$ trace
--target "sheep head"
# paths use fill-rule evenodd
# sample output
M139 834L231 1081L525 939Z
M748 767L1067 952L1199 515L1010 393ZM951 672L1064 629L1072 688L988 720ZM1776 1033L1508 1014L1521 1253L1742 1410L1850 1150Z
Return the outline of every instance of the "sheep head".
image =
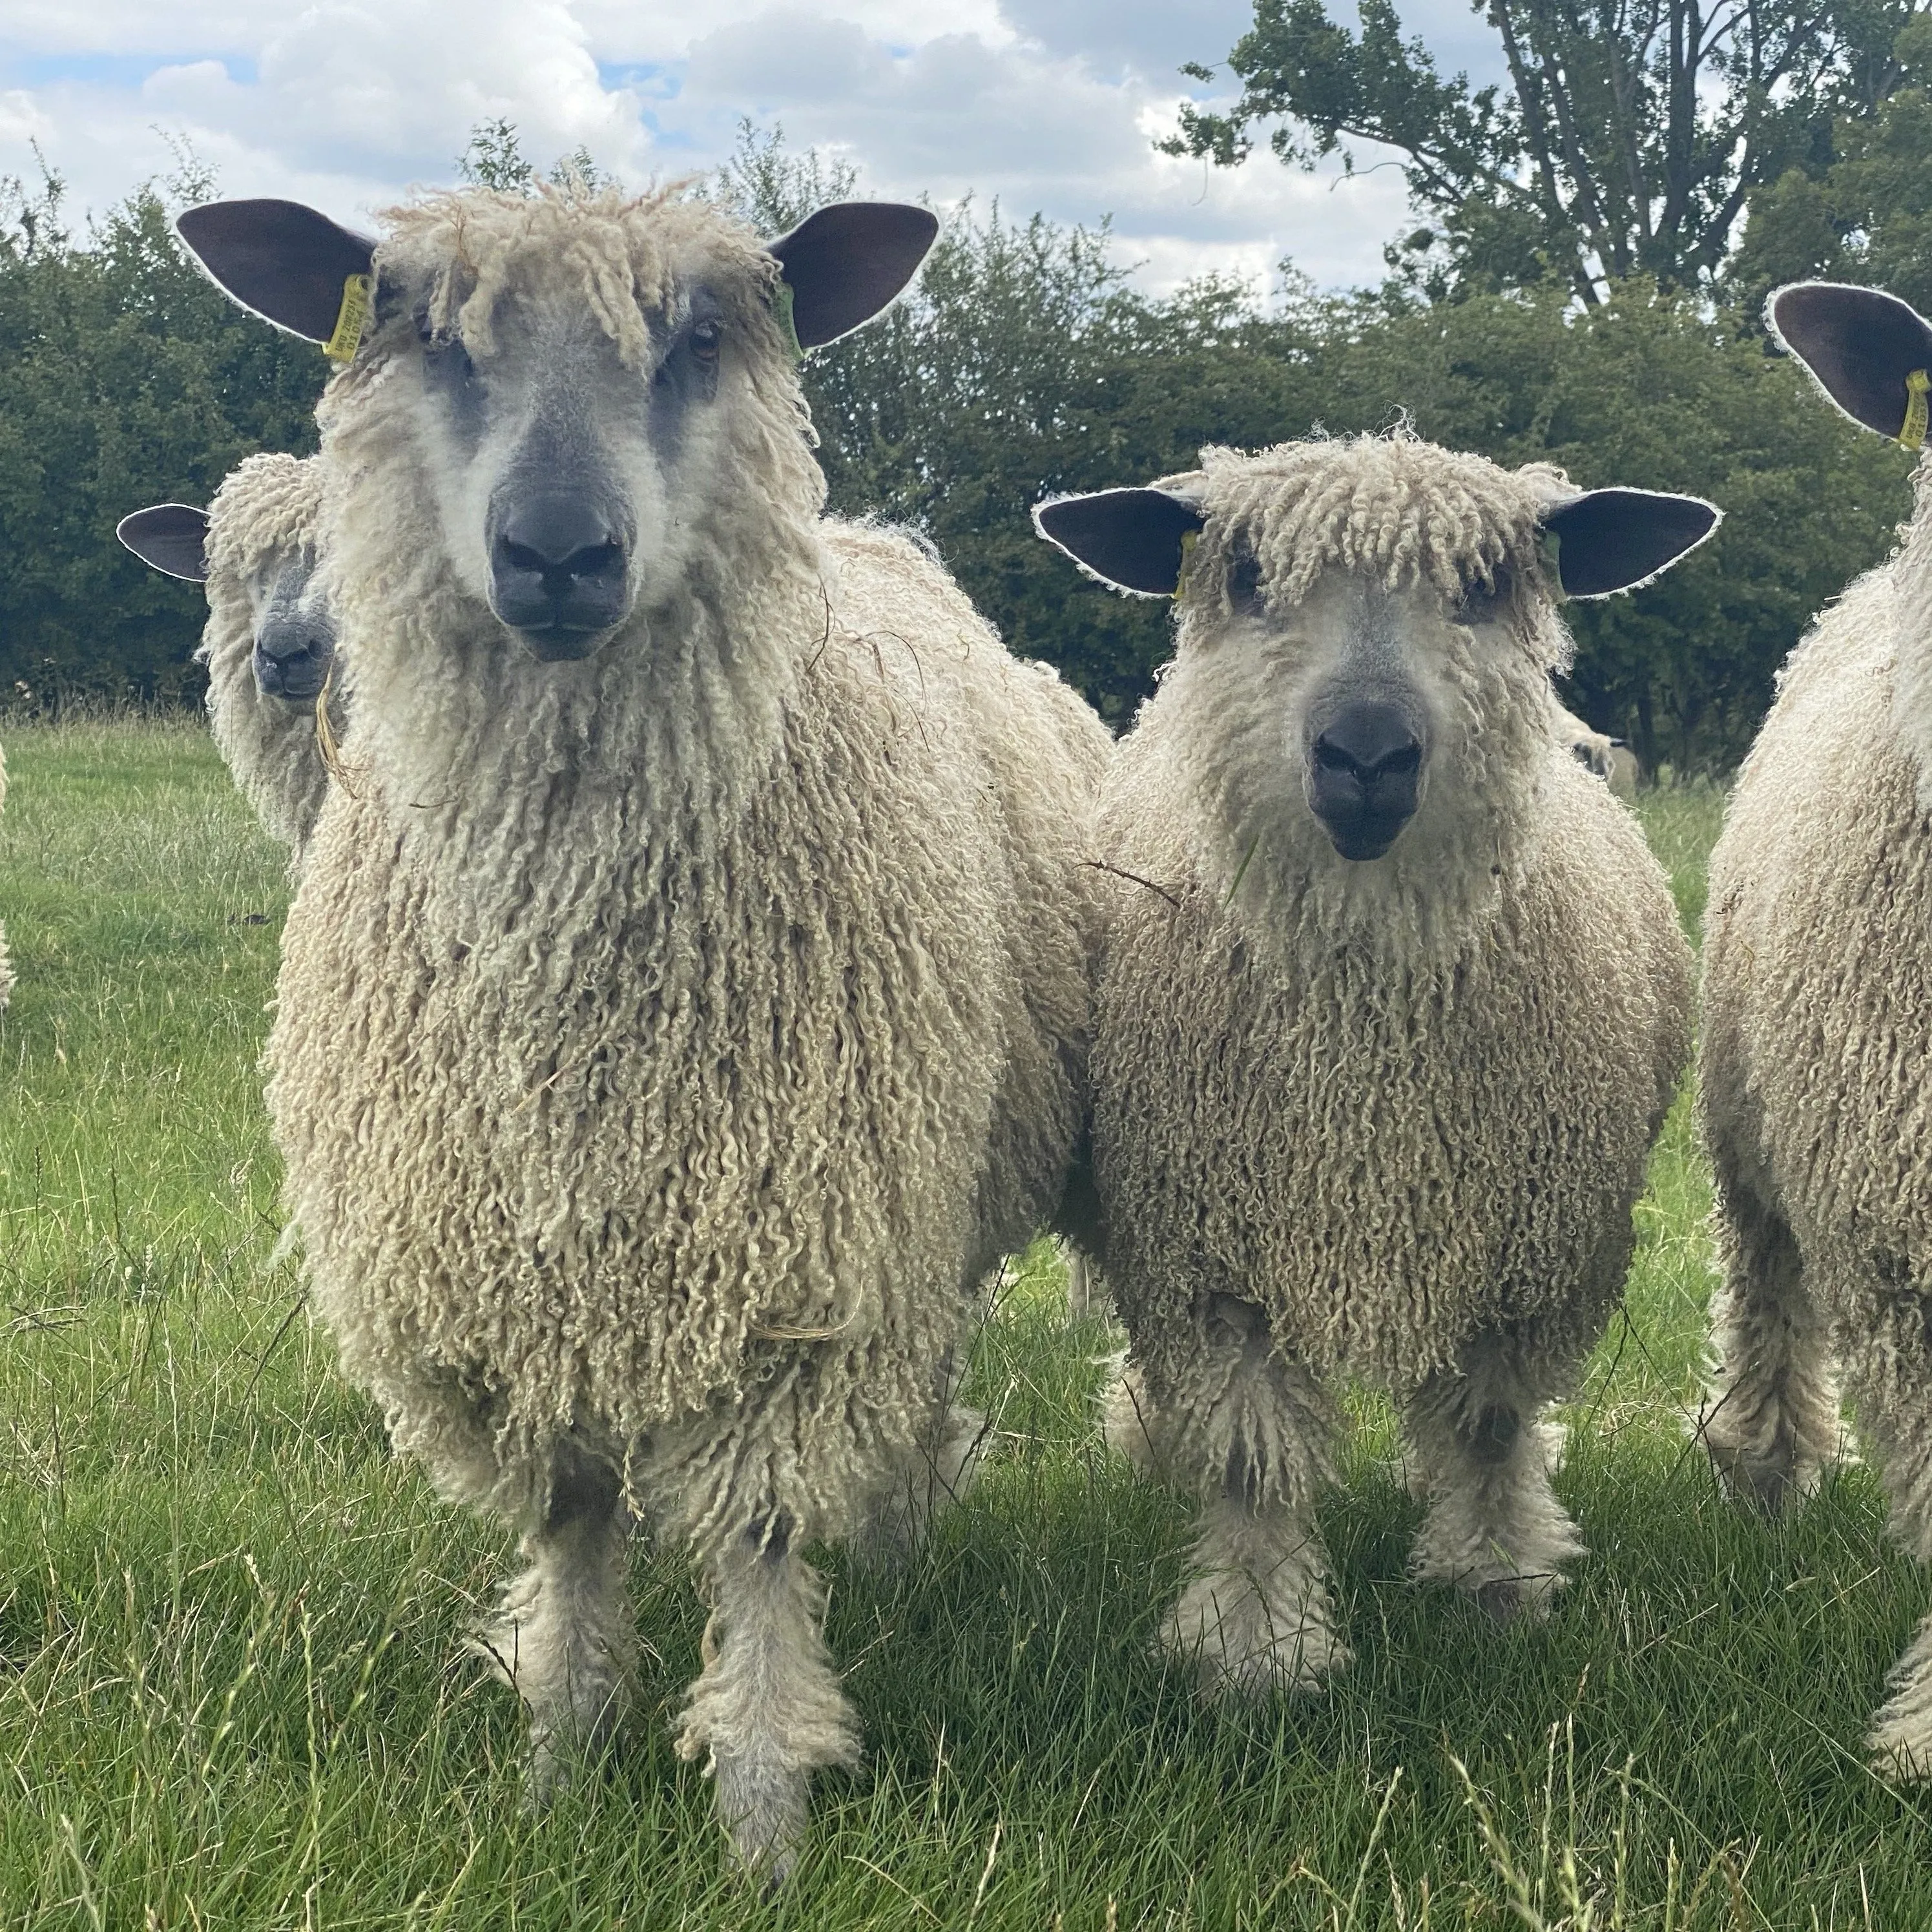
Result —
M1046 503L1035 514L1041 533L1115 587L1178 598L1179 652L1159 703L1187 712L1193 762L1229 817L1271 844L1361 866L1403 848L1420 866L1495 846L1488 826L1515 810L1549 747L1548 676L1567 662L1570 641L1554 608L1559 596L1600 596L1646 581L1708 536L1720 513L1699 499L1625 490L1578 493L1559 470L1537 464L1514 472L1400 434L1286 444L1252 455L1210 448L1200 471L1148 486Z
M937 225L926 210L875 203L829 208L769 246L702 200L568 190L531 198L479 191L436 195L388 213L384 238L373 243L289 202L218 203L183 214L181 232L218 282L272 322L328 344L344 367L322 408L326 430L346 392L383 425L378 463L407 467L434 508L434 534L455 583L537 658L549 664L590 658L631 621L671 602L703 560L718 558L717 524L758 515L760 485L816 468L771 448L775 422L802 449L796 354L858 326L896 297L922 260Z
M151 506L122 518L116 533L125 547L163 574L210 584L211 606L238 598L252 640L251 668L258 692L304 706L314 701L328 677L335 653L337 626L316 567L321 479L314 465L278 454L250 457L225 482L211 512L178 503Z

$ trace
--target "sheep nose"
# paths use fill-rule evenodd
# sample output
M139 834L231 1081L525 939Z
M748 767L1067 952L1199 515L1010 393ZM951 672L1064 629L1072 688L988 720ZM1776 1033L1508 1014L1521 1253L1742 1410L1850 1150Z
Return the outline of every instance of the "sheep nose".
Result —
M1309 746L1308 802L1342 856L1352 860L1372 860L1386 852L1417 808L1424 747L1402 708L1385 701L1347 704L1331 715Z
M566 592L578 580L608 576L623 566L623 550L608 522L595 508L578 498L552 495L526 500L504 521L496 545L500 559L514 572L536 574L557 592Z
M253 656L253 666L257 689L262 694L299 701L314 698L322 689L332 664L335 641L332 629L326 622L272 619L257 628Z
M493 604L501 620L518 632L538 657L552 662L586 656L626 614L628 562L625 544L610 519L593 500L580 495L551 492L532 495L516 502L498 524L491 554Z
M1352 705L1338 716L1315 740L1312 752L1318 763L1332 771L1348 774L1364 786L1416 772L1420 765L1421 742L1397 707L1382 702Z

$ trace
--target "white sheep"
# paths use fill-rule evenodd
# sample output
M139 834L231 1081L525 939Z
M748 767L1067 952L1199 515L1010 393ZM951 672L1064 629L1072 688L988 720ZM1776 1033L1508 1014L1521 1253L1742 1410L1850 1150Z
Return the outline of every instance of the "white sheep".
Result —
M319 460L267 453L247 458L225 481L208 512L175 503L150 507L122 518L116 533L127 548L164 574L205 584L211 613L198 658L208 669L208 705L213 736L239 788L271 835L287 847L298 870L329 782L328 748L322 742L316 706L328 686L328 730L338 739L346 729L346 710L332 681L335 633L315 567L324 476Z
M718 1811L743 1858L782 1872L802 1826L812 1768L853 1759L858 1727L821 1635L826 1592L802 1552L899 1509L909 1481L953 1482L972 1434L946 1407L976 1282L1054 1212L1084 1112L1091 877L1079 864L1108 740L1095 716L1049 670L1015 662L928 551L888 530L826 520L794 357L882 309L914 271L935 227L922 210L859 204L826 210L770 248L702 201L574 190L532 199L471 191L394 210L377 250L288 203L222 204L183 216L182 230L224 286L274 320L320 338L371 292L367 329L320 406L324 460L337 466L322 554L349 680L348 788L329 791L284 934L268 1099L314 1288L347 1375L381 1400L397 1447L419 1457L440 1488L517 1523L528 1564L483 1640L529 1706L538 1792L609 1732L633 1675L623 1552L633 1512L694 1555L713 1612L679 1742L716 1774Z
M1330 1609L1313 1502L1328 1473L1342 1378L1358 1377L1394 1392L1429 1503L1413 1572L1470 1592L1498 1617L1541 1609L1581 1542L1550 1485L1553 1436L1538 1418L1573 1382L1623 1284L1648 1151L1688 1049L1688 954L1664 878L1630 814L1552 736L1549 680L1570 652L1538 548L1554 537L1571 593L1599 595L1648 579L1708 532L1717 512L1696 500L1617 490L1582 494L1544 465L1511 472L1400 435L1205 453L1198 474L1042 506L1040 530L1106 582L1178 598L1178 654L1118 755L1103 792L1100 851L1111 893L1096 1001L1094 1152L1103 1265L1130 1335L1132 1368L1109 1418L1114 1439L1196 1490L1204 1508L1192 1572L1164 1638L1222 1688L1312 1684L1348 1654Z
M8 1004L15 982L15 978L7 946L4 926L0 926L0 1012L4 1012ZM7 781L4 752L0 752L0 809L4 809Z
M1862 1442L1888 1490L1894 1534L1920 1561L1932 1560L1932 1184L1924 1136L1925 1072L1932 1023L1932 472L1919 464L1915 513L1892 559L1852 585L1800 644L1780 675L1774 706L1739 775L1710 867L1700 1057L1700 1120L1715 1172L1724 1283L1712 1303L1714 1366L1700 1426L1718 1469L1736 1492L1774 1509L1812 1489L1840 1446L1838 1371L1853 1401ZM1778 291L1768 306L1773 331L1855 421L1914 446L1923 437L1932 328L1906 303L1872 290L1812 283ZM1875 1761L1907 1777L1932 1774L1932 1618L1900 1658L1868 1738Z

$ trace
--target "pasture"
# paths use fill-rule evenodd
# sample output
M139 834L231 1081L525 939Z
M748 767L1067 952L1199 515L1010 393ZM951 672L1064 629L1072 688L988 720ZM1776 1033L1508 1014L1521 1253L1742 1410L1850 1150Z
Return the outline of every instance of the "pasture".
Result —
M1067 1320L1058 1266L1042 1246L1004 1282L968 1393L994 1416L996 1450L980 1491L902 1571L832 1560L832 1638L867 1727L865 1769L824 1778L796 1881L763 1900L727 1864L703 1778L672 1754L668 1714L696 1669L703 1612L674 1553L634 1558L650 1694L603 1765L542 1820L519 1810L518 1711L462 1652L463 1630L506 1566L502 1535L442 1506L386 1452L377 1415L337 1382L278 1238L277 1176L256 1075L286 884L197 722L124 720L12 728L0 896L20 984L0 1028L0 1927L945 1927L1109 1932L1118 1928L1907 1928L1932 1920L1932 1815L1864 1768L1859 1731L1928 1594L1925 1580L1886 1544L1877 1484L1852 1467L1789 1525L1749 1521L1723 1504L1682 1432L1709 1285L1707 1185L1681 1100L1654 1159L1630 1295L1575 1408L1562 1489L1592 1548L1546 1627L1496 1633L1468 1606L1402 1581L1413 1522L1385 1408L1364 1400L1324 1522L1356 1663L1323 1700L1208 1708L1150 1642L1179 1576L1185 1513L1100 1446L1090 1412L1108 1328ZM1693 922L1721 798L1700 788L1649 794L1642 816Z

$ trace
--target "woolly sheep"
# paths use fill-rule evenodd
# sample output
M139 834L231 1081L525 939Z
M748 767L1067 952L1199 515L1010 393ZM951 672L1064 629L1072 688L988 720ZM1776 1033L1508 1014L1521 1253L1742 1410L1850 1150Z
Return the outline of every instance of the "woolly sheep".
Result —
M208 512L182 504L155 506L123 518L116 532L128 548L163 573L206 584L211 614L199 657L208 669L208 706L214 738L238 786L270 834L288 848L298 870L329 782L327 755L319 735L316 706L334 666L334 628L315 568L324 477L320 460L268 453L248 457L224 482ZM331 686L329 729L339 739L346 727L342 699Z
M16 981L7 946L4 926L0 926L0 1012L4 1012ZM0 752L0 809L4 809L7 782L4 752Z
M287 203L222 204L182 217L182 231L232 292L311 337L332 328L346 276L375 276L370 328L320 406L325 460L338 465L322 548L347 674L354 788L330 790L284 934L268 1100L320 1311L343 1363L441 1490L518 1525L527 1564L482 1641L529 1706L538 1794L610 1731L633 1672L623 1551L633 1511L695 1557L712 1614L679 1743L716 1776L718 1813L745 1860L782 1873L802 1826L812 1768L855 1757L858 1727L822 1637L825 1588L802 1556L956 1483L972 1445L972 1418L946 1408L976 1282L1054 1212L1084 1116L1091 890L1080 862L1108 736L1051 670L1014 662L928 550L890 530L827 520L793 353L864 322L908 279L935 227L922 211L859 204L824 211L770 248L703 202L571 190L532 200L472 190L394 210L377 248Z
M1630 815L1551 735L1548 679L1569 653L1538 551L1555 535L1570 591L1597 595L1646 579L1708 532L1717 513L1696 500L1612 490L1582 495L1546 466L1512 472L1402 436L1204 452L1201 472L1041 507L1042 532L1117 586L1178 596L1178 654L1115 760L1102 794L1099 853L1109 887L1093 1059L1101 1261L1130 1335L1132 1368L1109 1418L1116 1442L1193 1488L1204 1507L1190 1580L1163 1634L1218 1689L1311 1684L1348 1655L1329 1606L1313 1502L1328 1474L1343 1377L1392 1390L1429 1499L1412 1571L1471 1593L1498 1617L1540 1610L1581 1540L1550 1486L1554 1436L1539 1414L1570 1388L1622 1285L1648 1151L1688 1051L1688 956L1664 879Z
M1700 1425L1717 1469L1735 1492L1774 1510L1813 1489L1840 1444L1838 1372L1853 1400L1862 1439L1890 1496L1892 1532L1921 1561L1932 1559L1932 1337L1924 1316L1932 1271L1932 1190L1922 1125L1926 1057L1932 1042L1932 472L1919 464L1915 513L1892 560L1852 584L1800 644L1781 674L1774 705L1739 775L1710 868L1700 1067L1700 1121L1715 1171L1723 1283L1712 1304L1713 1371ZM1932 360L1932 328L1904 302L1871 290L1810 283L1778 291L1768 307L1772 329L1842 410L1882 434L1900 436ZM1932 1618L1900 1658L1868 1739L1876 1762L1909 1777L1932 1773Z

